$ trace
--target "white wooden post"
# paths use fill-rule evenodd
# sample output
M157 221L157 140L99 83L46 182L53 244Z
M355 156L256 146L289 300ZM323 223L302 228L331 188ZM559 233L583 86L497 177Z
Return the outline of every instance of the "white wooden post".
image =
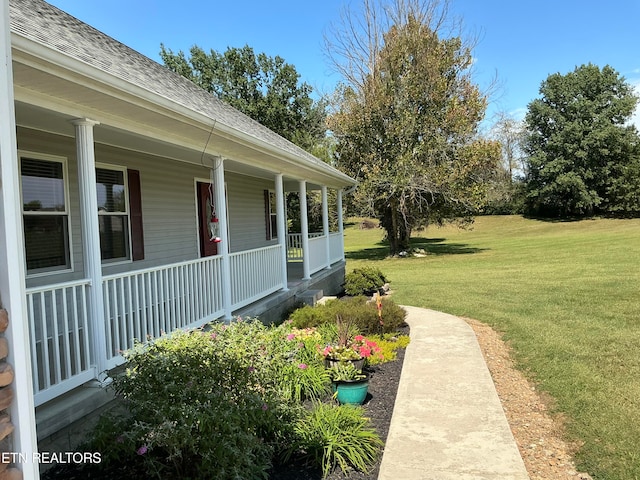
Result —
M341 239L341 257L343 262L345 260L344 249L344 237L343 214L343 206L342 202L343 190L339 189L337 193L337 215L338 227Z
M83 117L72 122L75 127L80 203L80 224L82 233L83 259L85 276L92 282L89 289L90 307L90 318L92 329L92 344L96 371L95 375L99 382L106 380L107 357L106 346L107 345L103 295L98 208L93 127L100 123Z
M215 160L213 175L214 177L215 201L216 209L219 225L221 242L218 245L218 253L221 257L223 286L222 284L222 298L224 309L224 316L225 320L231 320L232 313L231 308L232 303L231 276L238 272L230 272L228 223L227 214L225 188L224 165L224 159L220 157Z
M0 185L0 266L0 302L9 314L9 325L5 333L9 349L7 360L14 370L14 379L11 387L14 391L14 398L9 408L10 420L14 427L10 444L14 453L24 454L29 459L33 458L33 453L37 452L37 441L32 381L33 376L31 363L25 287L25 260L17 150L9 14L9 2L3 0L0 7ZM26 479L39 478L38 462L29 462L18 463L14 466L22 471L22 477Z
M301 222L301 239L303 254L303 280L311 279L310 272L310 267L309 263L310 261L308 231L307 203L306 192L306 180L299 180L299 199Z
M328 204L327 187L322 185L321 189L322 201L322 211L323 233L325 237L325 258L326 268L330 269L331 267L330 241L329 234Z
M275 181L276 210L277 224L277 233L278 241L281 247L282 253L281 257L282 271L282 284L283 290L288 291L287 258L287 243L286 220L284 204L284 195L283 174L277 174Z

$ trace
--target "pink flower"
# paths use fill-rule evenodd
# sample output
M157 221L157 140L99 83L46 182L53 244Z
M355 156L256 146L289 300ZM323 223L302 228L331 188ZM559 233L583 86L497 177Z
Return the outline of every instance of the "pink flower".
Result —
M296 338L295 334L291 333L287 335L286 339L290 341L295 339Z
M366 339L365 338L365 337L361 335L357 335L354 337L354 341L357 342L361 342Z
M365 346L361 346L359 349L359 354L363 357L369 357L371 354L371 349Z
M303 369L303 370L308 368L308 365L303 363L300 363L298 366L298 368Z
M138 448L136 452L137 452L138 455L144 455L148 452L148 448L146 445L142 445L142 446Z

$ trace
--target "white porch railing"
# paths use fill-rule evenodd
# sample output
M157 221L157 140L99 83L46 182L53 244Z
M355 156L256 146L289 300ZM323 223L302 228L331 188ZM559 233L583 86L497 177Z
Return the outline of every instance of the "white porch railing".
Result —
M337 263L343 259L343 236L339 231L334 233L330 233L329 237L330 255L330 260L331 264Z
M314 237L309 239L309 271L311 275L327 266L326 241L326 237L324 236Z
M85 279L78 281L27 289L27 301L31 342L31 353L33 369L34 402L39 405L97 377L97 364L112 368L123 362L121 352L132 347L136 339L145 342L177 329L197 327L224 315L223 288L231 288L231 310L236 310L285 287L281 274L282 248L279 244L253 250L229 254L230 284L225 285L222 273L222 258L217 256L103 277L101 288L104 301L104 314L103 323L106 352L106 359L95 358L96 339L100 338L89 318L91 281ZM313 234L309 241L311 273L326 267L326 237ZM332 233L330 237L331 258L337 255L337 241Z
M303 259L302 239L302 233L293 233L287 235L287 257L288 261L294 261ZM323 236L323 232L314 232L309 234L309 239L321 237Z
M236 310L282 288L282 278L279 274L281 267L281 245L274 245L253 250L234 253L230 254L231 286L231 309Z
M183 328L194 328L223 315L224 309L222 298L222 280L221 257L208 257L206 258L153 268L103 277L103 290L105 310L104 318L106 331L107 353L107 368L112 368L123 361L120 352L132 347L135 339L143 342L160 337L164 333Z
M95 373L92 362L88 316L88 296L89 280L76 281L43 287L31 288L26 290L31 349L31 358L33 373L34 402L37 406L94 378Z

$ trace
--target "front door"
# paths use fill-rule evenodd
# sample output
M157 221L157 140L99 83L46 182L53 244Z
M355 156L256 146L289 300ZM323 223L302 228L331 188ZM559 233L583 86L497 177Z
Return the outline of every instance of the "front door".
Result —
M212 256L217 254L217 244L215 241L215 236L211 229L211 221L213 216L212 205L212 195L213 191L210 183L201 182L197 182L198 216L200 253L201 257Z

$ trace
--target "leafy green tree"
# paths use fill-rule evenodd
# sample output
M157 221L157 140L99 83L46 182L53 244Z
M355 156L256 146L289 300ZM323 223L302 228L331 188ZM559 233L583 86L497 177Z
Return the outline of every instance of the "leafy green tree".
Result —
M444 38L441 34L446 22L446 2L414 0L397 0L388 6L364 0L362 17L347 12L342 27L334 30L334 38L326 42L331 57L345 80L339 91L339 103L330 118L330 127L338 142L336 152L338 164L359 180L357 195L380 220L389 241L392 255L408 249L412 230L417 227L461 218L468 219L484 202L487 178L492 176L499 161L499 143L477 139L477 128L484 115L487 99L471 79L472 49L458 36Z
M280 56L270 57L263 53L256 54L251 47L229 48L223 53L212 50L207 54L202 48L195 46L191 47L189 59L181 50L176 55L162 44L160 54L165 66L191 80L198 85L270 129L307 150L311 150L325 138L326 101L315 101L311 98L312 88L305 82L300 83L300 76L293 65L287 63Z
M529 103L526 119L528 135L524 148L528 154L527 197L528 207L533 214L565 217L599 214L640 215L640 140L637 129L628 123L638 102L631 86L609 65L603 68L588 63L565 75L551 74L540 86L541 97Z

